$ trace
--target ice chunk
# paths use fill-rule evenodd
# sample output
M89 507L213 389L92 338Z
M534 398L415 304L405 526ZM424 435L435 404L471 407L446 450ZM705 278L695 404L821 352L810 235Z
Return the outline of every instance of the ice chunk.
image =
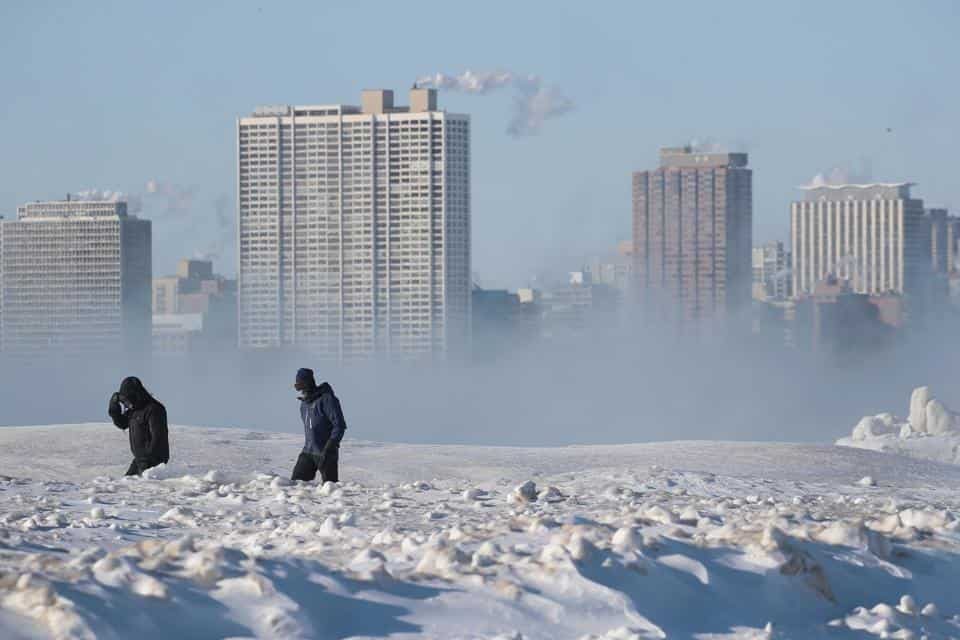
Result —
M909 615L915 615L917 611L917 607L915 599L911 596L906 594L901 597L897 608L900 612Z
M211 470L206 473L203 479L208 482L219 484L225 482L225 477L222 471L218 470Z
M940 435L945 434L951 431L953 426L953 417L943 403L935 399L931 399L926 406L926 422L927 432L933 435Z
M643 539L638 529L634 527L622 527L613 534L612 543L615 548L622 551L630 551L642 548L643 544Z
M852 433L852 439L858 441L868 440L891 432L892 428L882 420L880 416L864 416L855 427Z
M909 422L914 431L923 433L927 431L927 405L931 398L930 390L928 386L923 386L915 389L912 393L910 401L910 405Z
M913 508L904 510L899 513L899 518L904 526L913 528L922 531L934 532L943 529L953 519L947 511L941 510L922 510Z
M470 502L479 500L485 495L484 491L478 488L469 488L462 493L461 496L464 501Z

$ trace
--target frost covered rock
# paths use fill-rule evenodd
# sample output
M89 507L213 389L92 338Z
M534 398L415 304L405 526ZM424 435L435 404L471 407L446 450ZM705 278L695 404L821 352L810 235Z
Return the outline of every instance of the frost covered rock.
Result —
M926 386L915 388L912 393L910 401L910 411L908 420L911 426L914 431L923 433L927 432L927 405L931 398L930 389Z
M540 490L537 495L539 500L552 503L555 502L560 502L566 498L558 488L554 486L549 486L544 489Z
M527 503L536 501L538 496L537 488L536 484L532 480L528 480L514 489L508 496L508 502L515 504Z

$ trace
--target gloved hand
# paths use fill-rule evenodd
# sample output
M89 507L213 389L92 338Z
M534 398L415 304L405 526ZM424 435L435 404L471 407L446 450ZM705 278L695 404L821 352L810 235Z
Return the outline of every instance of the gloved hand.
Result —
M111 397L109 402L108 409L108 413L110 416L119 415L123 412L120 405L120 397L118 392L114 392Z

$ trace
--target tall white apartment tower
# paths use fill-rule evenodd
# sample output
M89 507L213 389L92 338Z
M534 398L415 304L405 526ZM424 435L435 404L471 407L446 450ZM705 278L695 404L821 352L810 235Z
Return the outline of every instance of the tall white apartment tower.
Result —
M150 353L152 250L150 221L128 216L125 202L68 200L51 202L34 202L18 207L18 219L0 222L0 343L6 354L83 354L100 356L136 356Z
M380 356L445 358L463 351L469 338L471 254L470 249L470 140L468 116L438 110L435 90L413 88L408 107L394 106L392 90L363 91L360 107L344 105L262 107L237 122L239 233L239 343L244 349L295 345L332 359L349 360Z
M932 274L931 231L930 221L924 214L923 200L911 198L910 183L888 184L855 184L806 187L804 199L791 204L792 271L794 295L812 294L817 283L829 274L849 281L854 291L863 294L905 294L920 298L931 295Z

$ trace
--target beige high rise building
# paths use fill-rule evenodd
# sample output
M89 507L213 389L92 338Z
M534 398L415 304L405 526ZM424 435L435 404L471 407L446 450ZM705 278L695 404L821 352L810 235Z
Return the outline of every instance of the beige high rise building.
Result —
M0 297L3 301L0 331L4 351L9 354L34 354L48 352L57 354L136 355L150 353L152 249L150 221L128 216L125 202L67 200L52 202L34 202L19 207L17 220L3 221L0 246Z
M922 200L911 198L910 183L854 184L805 187L804 199L791 204L791 225L794 295L812 295L818 282L830 275L848 282L855 293L876 295L892 293L927 295L932 284L931 223L925 215Z
M752 198L752 172L747 166L747 154L702 152L683 147L660 149L660 168L650 171L641 171L633 173L633 277L641 307L671 326L694 329L705 325L705 320L721 323L748 310L751 298Z
M238 121L239 285L239 342L243 348L263 348L296 345L338 360L374 357L443 357L466 349L470 322L470 137L468 116L438 110L435 90L412 89L409 106L395 106L391 90L363 91L361 107L345 105L265 107Z

